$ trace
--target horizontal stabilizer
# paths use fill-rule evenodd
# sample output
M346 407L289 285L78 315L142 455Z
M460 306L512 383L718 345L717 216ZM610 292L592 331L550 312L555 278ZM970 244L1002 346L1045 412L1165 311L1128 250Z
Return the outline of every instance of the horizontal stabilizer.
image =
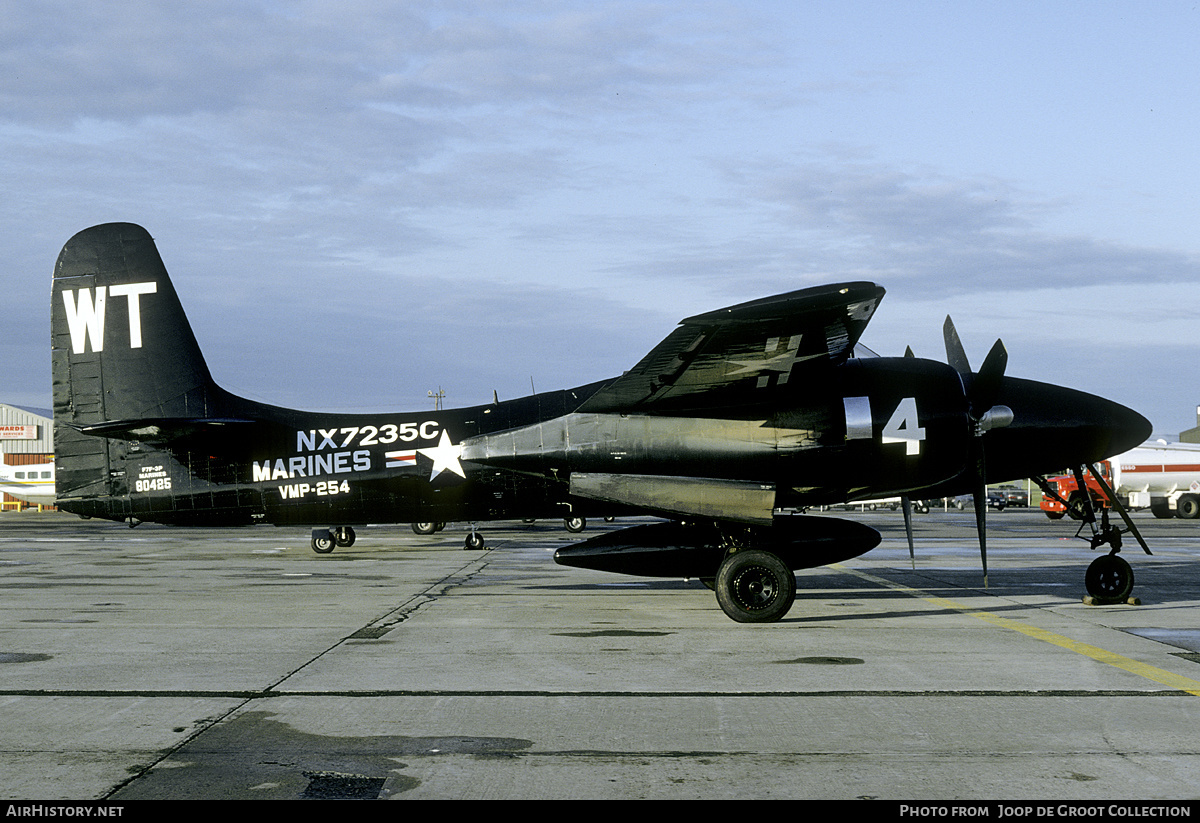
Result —
M668 516L691 516L754 524L768 524L772 522L776 487L766 483L700 478L645 475L599 474L576 473L571 476L570 493L579 497L633 506Z
M90 425L72 427L83 434L100 437L112 437L154 444L166 444L176 440L217 433L227 434L239 427L251 426L255 421L233 418L153 418L135 420L107 421Z

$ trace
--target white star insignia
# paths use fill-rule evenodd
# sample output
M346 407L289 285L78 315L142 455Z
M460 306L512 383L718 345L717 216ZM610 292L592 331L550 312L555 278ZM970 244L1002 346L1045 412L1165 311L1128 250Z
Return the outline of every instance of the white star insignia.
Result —
M443 471L448 470L465 479L466 475L460 461L462 453L462 446L452 444L447 432L443 429L438 445L431 448L418 449L418 452L428 457L433 461L433 465L430 480L434 479Z

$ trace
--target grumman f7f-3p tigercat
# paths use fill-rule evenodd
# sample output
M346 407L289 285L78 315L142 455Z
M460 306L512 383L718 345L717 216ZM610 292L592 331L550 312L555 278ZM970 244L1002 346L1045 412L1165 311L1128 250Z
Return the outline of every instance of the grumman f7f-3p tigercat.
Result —
M946 325L948 364L914 357L855 357L856 344L885 293L875 283L855 282L804 289L689 317L623 376L580 387L463 409L370 415L301 412L239 398L215 385L152 238L132 224L106 224L82 231L64 246L53 273L52 331L57 504L83 516L184 525L271 524L313 527L313 548L320 552L354 542L354 527L369 523L472 523L467 548L483 548L475 522L498 519L626 513L660 516L665 522L628 527L558 550L558 563L628 574L702 579L711 585L724 612L741 623L779 620L793 604L795 571L856 557L879 544L880 533L857 522L797 512L828 504L899 496L910 514L909 500L974 494L986 583L985 484L1085 466L1131 448L1149 436L1149 422L1123 406L1085 393L1004 376L1007 356L999 340L978 372L972 372L951 324ZM1094 542L1113 546L1103 567L1087 575L1102 593L1126 592L1133 575L1118 556L1121 529L1093 521Z

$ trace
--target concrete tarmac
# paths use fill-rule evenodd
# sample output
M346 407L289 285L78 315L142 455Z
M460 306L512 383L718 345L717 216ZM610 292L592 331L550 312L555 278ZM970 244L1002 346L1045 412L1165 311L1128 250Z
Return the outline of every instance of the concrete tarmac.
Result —
M556 522L483 524L489 551L464 551L461 527L420 538L403 526L360 528L355 546L315 555L303 528L190 529L84 521L62 513L0 514L0 788L7 799L282 798L485 799L554 798L786 798L928 800L1181 800L1200 797L1200 522L1135 517L1155 556L1128 542L1123 552L1136 571L1139 605L1091 606L1082 602L1084 569L1094 556L1070 523L1012 509L989 515L989 588L983 589L971 511L916 515L917 564L911 569L900 512L836 513L881 529L883 545L853 562L798 573L797 604L780 624L742 626L723 616L712 593L696 582L626 577L556 566L553 550L577 539ZM621 525L593 523L586 536Z

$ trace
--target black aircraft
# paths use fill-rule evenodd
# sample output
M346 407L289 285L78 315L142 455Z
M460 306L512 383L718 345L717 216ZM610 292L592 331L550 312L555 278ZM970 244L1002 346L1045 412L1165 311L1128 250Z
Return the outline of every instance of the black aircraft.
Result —
M84 229L65 245L54 268L52 338L57 505L84 516L188 525L271 524L314 527L311 545L320 553L353 543L355 526L372 522L472 523L467 548L483 548L476 520L629 513L661 516L665 522L623 528L557 551L560 564L638 575L700 578L715 589L722 609L737 622L780 620L795 600L795 571L859 556L880 543L880 533L858 522L796 512L827 504L894 496L909 500L973 493L983 551L986 483L1040 475L1100 461L1146 440L1149 421L1123 406L1082 392L1004 376L1007 356L999 340L978 373L972 372L949 322L946 331L949 364L917 358L854 357L856 345L885 292L877 284L854 282L799 290L690 317L621 377L571 389L462 409L386 414L313 413L275 407L234 396L214 383L151 236L139 226L119 223ZM1123 570L1104 568L1100 588L1124 587ZM1095 540L1120 548L1120 531L1104 523Z

